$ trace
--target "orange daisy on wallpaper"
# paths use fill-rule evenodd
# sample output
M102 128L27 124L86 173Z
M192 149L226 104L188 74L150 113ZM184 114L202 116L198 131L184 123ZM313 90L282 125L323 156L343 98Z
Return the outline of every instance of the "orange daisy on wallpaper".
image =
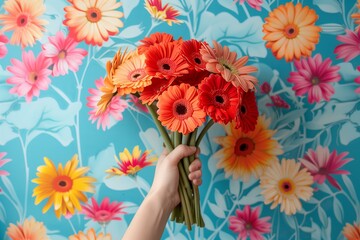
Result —
M42 222L37 222L35 219L32 218L28 219L24 219L26 220L22 224L18 223L17 225L11 224L9 226L6 233L10 239L15 240L48 240L49 238L46 232L46 228Z
M311 56L312 51L315 49L315 45L319 42L321 28L314 25L318 18L318 17L315 11L306 6L304 7L299 3L294 6L293 2L289 2L284 5L282 5L270 12L269 17L265 18L265 23L263 26L263 31L265 34L263 38L267 42L266 47L271 49L275 57L278 59L285 57L285 61L292 61L294 58L299 60L301 56Z
M0 19L2 27L1 31L13 31L10 41L11 44L19 44L24 48L28 46L33 46L37 40L41 38L43 33L45 30L44 24L45 26L48 22L39 18L45 11L45 6L42 0L34 0L30 1L20 0L8 0L4 2L3 8L9 13L7 14L1 14Z
M147 59L145 60L146 66L146 70L149 75L154 76L160 78L164 78L171 79L169 78L180 76L188 73L189 65L181 54L180 45L178 42L169 42L167 43L159 44L150 48L145 54Z
M127 60L117 68L113 77L113 82L118 88L118 92L121 96L126 94L139 92L143 91L144 87L150 85L152 77L147 74L145 68L146 68L145 61L145 55L139 55L135 54Z
M288 160L284 158L281 162L277 161L273 162L264 172L260 179L260 187L265 200L264 203L268 204L272 203L270 208L273 209L280 205L280 211L288 215L291 215L302 209L302 205L300 199L307 201L310 199L313 194L313 189L311 186L313 183L313 178L307 168L300 169L301 163L297 162L293 159Z
M103 235L105 234L101 233L98 236L96 233L94 229L92 228L90 228L86 233L81 231L80 231L76 234L69 236L69 240L111 240L112 238L110 234Z
M156 160L154 157L150 158L148 158L150 151L147 150L143 153L141 153L139 146L135 146L131 154L127 148L124 149L124 151L119 153L119 160L115 155L115 159L118 165L117 167L113 167L105 171L111 175L109 176L124 175L134 175L139 171L147 166L152 165L155 160Z
M173 36L170 34L164 32L160 33L161 32L157 32L152 34L148 37L143 38L145 39L140 40L141 44L139 45L137 49L139 54L143 54L152 46L162 43L166 43L173 42L174 40Z
M255 86L258 82L257 78L249 74L257 71L257 68L253 66L245 66L249 58L246 56L237 59L237 53L230 51L229 47L223 46L214 40L213 42L214 46L213 50L208 44L204 44L200 50L203 59L206 63L206 69L213 73L220 73L225 80L231 82L237 87L241 87L245 92L255 88Z
M174 78L173 78L169 80L161 78L152 78L152 82L150 86L145 87L143 91L141 92L140 99L143 104L147 104L150 105L155 101L157 101L160 95L174 82Z
M75 154L72 159L66 163L64 167L60 162L57 169L51 160L45 157L44 159L45 165L44 165L38 167L37 177L31 181L39 185L33 189L33 197L36 197L35 201L35 205L37 205L44 200L48 198L47 202L43 208L43 213L47 212L53 204L55 213L59 219L61 215L74 214L76 209L80 211L81 209L81 202L87 202L87 197L83 192L89 192L94 193L95 191L93 184L97 179L84 175L89 171L88 167L78 167L79 160Z
M167 22L170 27L173 23L181 23L182 21L176 18L180 15L179 11L178 11L168 4L164 6L162 6L162 0L145 0L145 7L152 17L161 21Z
M345 227L343 229L343 233L344 237L348 240L359 240L360 238L360 224L357 224L355 223L352 225L348 223L347 223Z
M233 122L225 126L226 136L222 136L214 138L215 142L223 147L213 155L219 160L217 166L224 169L226 177L232 176L235 179L241 178L245 182L249 180L251 176L258 178L263 174L265 169L272 164L277 161L277 156L283 153L280 145L277 140L273 139L275 132L276 131L268 129L270 123L270 119L266 119L265 116L260 116L257 124L255 130L247 133L235 128L235 123Z
M354 13L350 16L354 19L355 23L355 24L359 25L356 27L356 31L360 30L359 29L360 19L360 13L358 12L356 13ZM358 2L356 6L357 6L358 10L360 10L360 0L358 0Z
M114 0L99 0L95 1L89 0L68 0L72 5L64 8L66 13L65 16L64 25L69 26L69 35L73 37L79 42L84 40L88 44L97 45L101 46L103 42L108 40L110 35L111 36L115 35L119 33L119 28L123 27L123 23L120 19L125 15L121 12L116 10L123 4Z
M196 88L187 84L181 84L168 87L166 91L162 93L157 104L158 109L157 111L158 115L158 119L162 125L166 127L170 130L175 132L176 131L186 135L194 130L205 122L206 118L206 114L199 106L199 100Z

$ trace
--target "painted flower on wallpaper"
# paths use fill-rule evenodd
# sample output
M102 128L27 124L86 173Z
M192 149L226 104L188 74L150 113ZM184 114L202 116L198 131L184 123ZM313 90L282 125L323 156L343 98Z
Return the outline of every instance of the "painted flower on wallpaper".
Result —
M239 96L237 88L230 83L226 81L219 75L212 74L208 77L204 79L201 83L198 88L199 100L199 107L203 109L216 123L226 124L235 119L237 108L241 99Z
M270 93L272 89L270 84L267 82L265 82L260 85L260 90L262 94L268 94Z
M49 43L47 43L42 46L44 55L47 58L51 59L53 65L52 68L52 75L54 76L67 75L69 70L76 72L78 71L79 67L82 63L83 58L87 55L87 51L80 48L75 47L79 44L74 39L69 36L65 38L64 34L60 31L56 33L56 36L49 37Z
M322 100L329 101L331 97L335 92L334 88L331 83L340 81L341 79L339 72L340 66L331 66L332 62L330 58L326 58L323 62L321 54L317 54L313 57L304 58L294 62L297 70L296 72L291 72L288 81L294 84L293 89L298 97L307 94L309 103L317 102L318 103Z
M5 57L7 55L8 51L6 45L8 43L8 39L7 36L1 33L0 34L0 59Z
M87 233L80 231L76 234L69 236L69 240L110 240L112 239L110 234L103 235L105 234L101 233L97 235L94 229L92 227L91 229L86 232Z
M33 46L37 40L38 40L42 37L47 21L39 18L44 13L46 8L42 0L34 0L30 1L18 0L8 0L4 2L3 8L9 13L5 14L0 14L0 18L2 29L0 30L4 32L9 31L13 31L10 41L11 44L21 45L24 48L28 46Z
M7 69L14 76L12 76L6 80L7 83L15 85L9 91L10 93L15 94L19 96L24 96L27 102L31 101L34 96L38 97L40 93L40 90L47 90L49 85L51 81L49 77L51 73L51 69L48 69L51 64L51 60L46 58L42 52L36 59L32 51L27 52L23 51L22 54L22 61L15 59L11 59L12 66L8 66Z
M225 127L226 136L215 137L214 141L219 144L222 148L213 155L219 160L217 167L224 169L226 177L232 176L235 179L241 178L245 182L249 181L251 176L258 178L263 174L265 168L277 161L277 156L283 153L280 145L277 140L273 139L275 131L269 129L270 119L266 119L265 116L260 116L257 124L255 130L246 133L238 129L237 130L234 122L228 124Z
M38 222L34 219L33 218L29 218L24 220L23 224L17 223L19 224L15 225L11 223L7 229L7 233L8 237L12 240L48 240L49 238L47 237L46 228L42 222Z
M88 44L102 46L103 42L109 40L109 36L113 36L119 33L119 28L123 27L123 23L120 19L125 15L121 12L116 10L123 4L114 0L99 0L95 1L87 0L68 0L72 5L64 8L65 12L65 19L62 23L69 27L69 35L79 42L84 40Z
M0 152L0 168L4 166L4 165L12 160L6 158L4 157L8 154L5 152ZM10 173L4 170L0 170L0 177L3 176L8 176L9 174ZM0 187L0 191L1 193L1 189Z
M179 11L174 8L168 4L165 4L163 7L162 0L145 0L145 7L150 14L154 19L166 22L170 26L172 26L172 22L177 24L182 23L182 21L176 18L180 15Z
M243 91L247 92L247 91L255 88L255 86L258 82L257 78L248 74L252 73L257 72L257 68L253 66L245 66L248 60L248 56L244 56L237 59L237 52L230 51L229 47L220 45L217 41L213 41L214 48L212 48L208 45L204 43L200 51L203 60L206 62L206 69L213 73L220 73L225 80L231 82L237 87L241 87Z
M91 198L91 204L89 203L82 206L82 212L80 213L84 214L86 219L91 219L96 222L97 222L101 225L108 224L110 221L115 220L122 220L122 218L118 215L122 215L127 213L123 211L124 207L122 202L110 202L109 198L105 197L100 204L93 198Z
M330 184L337 188L338 190L342 190L339 184L333 175L340 174L349 174L349 171L339 169L349 162L354 159L349 158L345 158L348 154L348 152L345 152L338 154L336 150L330 152L328 147L317 146L316 150L310 149L307 152L304 157L300 160L303 166L307 168L314 178L314 181L322 185L327 179Z
M119 176L126 175L134 175L139 171L144 168L153 164L153 163L156 159L153 157L149 157L150 151L147 150L143 153L141 153L139 146L135 146L131 154L127 148L124 149L124 151L119 153L119 160L115 155L115 159L116 161L118 166L117 167L113 167L105 171L111 175L112 176L121 175Z
M355 24L359 25L357 26L356 27L356 31L358 31L360 22L360 12L358 12L354 13L350 16L354 19ZM356 5L358 9L358 11L360 10L360 0L358 0L357 3L357 5Z
M360 84L360 76L359 76L355 78L354 81L355 83ZM359 87L355 89L355 92L359 94L360 94L360 85ZM357 70L360 71L360 66L359 67L358 65Z
M273 103L266 103L266 106L272 107L270 106L281 108L289 109L290 107L290 105L283 99L282 99L280 95L272 95L274 96L270 96L270 98L272 102Z
M251 91L247 91L249 92L242 92L241 98L237 107L237 110L235 120L236 124L235 127L236 129L241 128L241 130L245 133L249 132L254 130L256 126L259 114L256 102L255 92Z
M315 49L315 45L319 42L321 28L314 25L318 18L318 14L307 6L303 7L299 2L294 6L293 2L289 2L284 5L281 5L272 11L266 19L265 17L265 23L263 26L264 37L262 38L267 42L265 47L270 48L276 58L281 59L285 57L286 62L295 59L299 60L301 56L311 56L312 51Z
M347 223L345 227L343 229L343 233L344 237L348 240L359 240L360 238L360 224L358 224L354 223L353 225L348 223Z
M91 109L89 112L89 119L93 123L97 121L97 130L101 126L103 131L110 128L113 121L120 121L124 118L122 114L128 106L127 101L122 99L118 96L112 97L105 110L100 112L98 104L100 100L103 93L99 90L105 85L104 80L105 79L101 78L95 81L96 88L91 88L87 90L92 95L87 97L87 106Z
M250 6L255 9L259 11L261 10L261 5L263 4L263 0L234 0L235 4L236 2L240 2L240 4L244 4L244 2L247 2L249 5Z
M360 31L354 32L347 29L345 35L338 35L336 39L341 42L344 43L337 46L334 51L337 55L336 59L343 59L347 62L350 61L360 55Z
M184 134L188 134L193 131L204 123L206 119L206 114L199 106L199 99L196 88L187 84L181 84L168 87L168 89L162 93L162 94L159 98L157 105L158 109L158 119L164 127L174 132L176 131Z
M145 53L146 59L145 61L146 65L146 72L151 76L159 78L163 78L170 79L174 77L181 76L188 73L189 65L183 57L181 53L181 46L179 42L175 41L176 42L171 42L159 44L152 47Z
M234 231L234 232L239 234L237 240L247 240L249 236L251 240L260 240L264 239L263 234L270 233L271 231L271 225L268 221L272 218L266 217L260 218L261 210L259 206L252 209L249 205L246 205L242 211L239 209L236 210L236 216L230 216L229 219L230 227L229 225L230 230Z
M307 201L310 199L313 194L313 189L311 186L313 183L313 178L308 170L305 168L300 169L301 164L292 159L283 159L281 162L277 161L273 162L264 172L260 179L260 186L265 200L265 204L271 204L271 209L273 209L280 205L280 211L288 215L291 215L302 209L302 205L300 199Z
M93 183L97 180L95 178L84 175L89 171L89 167L78 167L79 161L77 155L74 155L71 160L66 163L64 167L60 162L57 168L51 160L45 157L44 159L45 165L39 166L36 174L38 178L36 178L31 181L39 185L33 189L33 197L36 197L35 202L35 206L46 199L49 199L43 208L43 213L46 213L53 204L54 208L55 214L59 219L63 215L74 214L76 209L81 211L81 202L87 202L87 196L83 193L87 192L94 193L95 191Z
M197 71L202 71L206 70L206 63L202 58L200 51L202 44L206 44L207 43L196 41L198 40L192 39L191 40L185 41L182 43L181 48L182 53L184 57L187 61L189 65L190 69L194 69Z

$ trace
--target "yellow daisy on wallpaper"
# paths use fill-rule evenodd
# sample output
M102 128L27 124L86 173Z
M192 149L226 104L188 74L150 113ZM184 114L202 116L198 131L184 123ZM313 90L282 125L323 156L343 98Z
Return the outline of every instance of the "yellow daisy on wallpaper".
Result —
M79 161L77 155L74 155L72 159L66 163L64 167L60 162L57 169L51 160L45 157L44 159L45 165L39 166L38 168L37 177L31 181L39 185L33 189L33 197L36 197L35 201L35 205L37 205L44 200L49 199L43 208L43 213L47 212L53 204L55 213L59 219L61 215L74 214L76 209L80 211L81 207L80 202L87 202L87 197L83 192L89 192L94 193L95 191L93 184L96 180L95 178L84 175L89 171L88 167L78 167Z
M122 175L134 175L139 171L145 167L153 164L153 162L157 159L153 157L152 157L148 159L148 154L149 156L150 151L146 150L145 152L141 154L141 149L140 151L139 146L135 146L131 154L127 148L124 149L124 151L119 153L119 155L120 161L115 155L115 159L118 165L117 167L113 167L105 171L111 175L109 176Z
M299 60L301 56L311 56L312 51L315 49L315 45L319 42L321 28L314 25L318 18L318 16L315 11L306 6L304 7L299 3L294 6L293 2L289 2L284 5L282 5L270 12L269 17L265 18L265 23L263 26L263 31L265 34L263 38L267 42L266 47L271 49L275 57L278 59L285 57L285 61L292 61L294 58Z
M112 239L110 234L103 235L105 234L101 233L98 236L96 233L94 229L92 228L85 233L81 231L76 234L69 236L69 240L110 240Z
M280 205L280 211L290 215L294 214L303 207L299 199L301 199L306 201L310 199L313 194L313 189L311 186L313 183L313 178L308 170L305 168L300 169L301 163L290 160L283 159L281 162L277 161L267 168L264 173L260 178L260 187L265 200L264 203L267 204L273 203L270 208L273 209Z
M226 136L217 137L213 140L223 147L213 155L219 160L217 166L224 169L226 177L233 176L234 180L240 178L244 181L248 181L252 175L258 179L266 167L277 161L277 156L283 153L280 145L277 140L272 138L276 131L268 129L270 123L270 119L266 119L265 116L259 116L257 124L254 131L243 133L240 129L236 129L236 123L232 122L225 126Z

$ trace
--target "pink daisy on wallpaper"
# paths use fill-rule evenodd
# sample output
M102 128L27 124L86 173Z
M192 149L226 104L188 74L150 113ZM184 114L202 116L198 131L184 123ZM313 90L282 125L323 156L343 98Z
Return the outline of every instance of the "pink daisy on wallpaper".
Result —
M105 79L101 78L95 81L96 89L89 88L88 92L92 95L87 97L87 106L92 109L89 112L89 119L93 123L97 120L97 128L98 130L101 124L103 132L110 127L112 119L113 120L119 121L123 119L123 115L122 114L128 106L128 102L124 100L119 97L113 97L109 103L109 104L105 111L97 114L99 111L99 106L97 105L101 98L102 94L100 90L104 85L104 80Z
M234 0L235 4L236 2L240 2L240 4L242 4L246 1L251 7L259 11L261 10L261 5L263 4L263 0Z
M3 158L8 154L5 152L0 152L0 167L3 167L6 163L10 162L10 159ZM0 176L8 176L9 174L8 172L4 170L0 170Z
M49 77L51 73L51 69L48 69L51 64L51 60L46 58L41 52L36 59L32 51L26 52L24 51L22 54L22 62L17 59L11 59L12 66L8 66L7 70L14 75L6 80L6 83L16 85L8 92L21 96L25 96L27 102L31 101L34 96L39 96L41 90L47 90L49 85L51 81Z
M266 106L273 106L275 107L289 109L290 107L290 106L285 100L280 97L280 95L272 95L274 96L270 96L272 103L266 103Z
M8 39L7 36L1 33L0 34L0 58L4 58L8 52L6 45L8 43Z
M360 84L360 76L359 76L355 78L354 81L356 83ZM360 88L359 86L356 90L355 88L355 92L359 94L360 94ZM358 65L357 70L360 71L360 66L359 67Z
M64 34L60 31L56 33L56 36L49 37L49 43L47 43L42 46L45 57L50 58L52 62L53 66L53 73L52 71L53 76L66 75L69 70L76 72L78 71L79 67L82 63L82 59L87 55L87 51L80 48L75 47L79 44L74 39L69 36L65 38Z
M318 146L315 151L313 149L309 149L307 153L305 154L304 158L300 160L303 166L307 168L312 175L314 179L314 181L320 184L324 183L326 179L330 182L330 184L337 188L337 189L341 190L340 186L336 179L330 175L341 174L349 174L349 171L338 169L340 168L354 159L349 158L345 158L348 154L348 152L345 152L338 154L336 150L330 153L328 147Z
M323 61L321 56L322 55L318 54L313 57L304 58L300 60L294 61L297 72L291 72L288 81L294 84L293 89L298 97L308 93L308 99L309 103L319 102L323 99L329 101L331 96L335 93L333 86L329 83L337 82L342 78L338 72L340 68L339 66L331 66L332 62L329 57Z
M338 40L343 43L337 46L334 51L337 56L338 59L343 59L347 62L351 60L360 55L360 31L356 32L350 31L351 30L346 30L346 35L341 35L337 36L337 40Z
M93 204L86 204L82 206L83 208L81 213L84 214L86 219L92 219L92 220L97 222L102 225L108 223L113 220L122 220L122 218L118 215L125 214L127 213L123 211L124 207L122 202L117 202L115 201L110 203L109 198L105 197L100 204L93 198L91 198L91 203Z
M260 218L260 207L256 207L252 210L249 205L246 205L243 210L236 210L236 216L230 216L229 220L230 224L230 230L234 231L234 232L239 234L237 240L244 240L248 239L248 237L252 240L259 240L264 239L262 235L271 232L271 224L269 223L270 217L266 217Z

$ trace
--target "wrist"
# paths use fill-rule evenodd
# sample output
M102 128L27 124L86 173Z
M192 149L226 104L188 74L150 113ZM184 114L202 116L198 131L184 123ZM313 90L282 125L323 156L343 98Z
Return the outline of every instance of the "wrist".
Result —
M151 189L145 199L147 201L153 206L160 206L164 211L166 213L170 214L177 204L177 203L174 202L174 196L169 196L169 192L165 192Z

